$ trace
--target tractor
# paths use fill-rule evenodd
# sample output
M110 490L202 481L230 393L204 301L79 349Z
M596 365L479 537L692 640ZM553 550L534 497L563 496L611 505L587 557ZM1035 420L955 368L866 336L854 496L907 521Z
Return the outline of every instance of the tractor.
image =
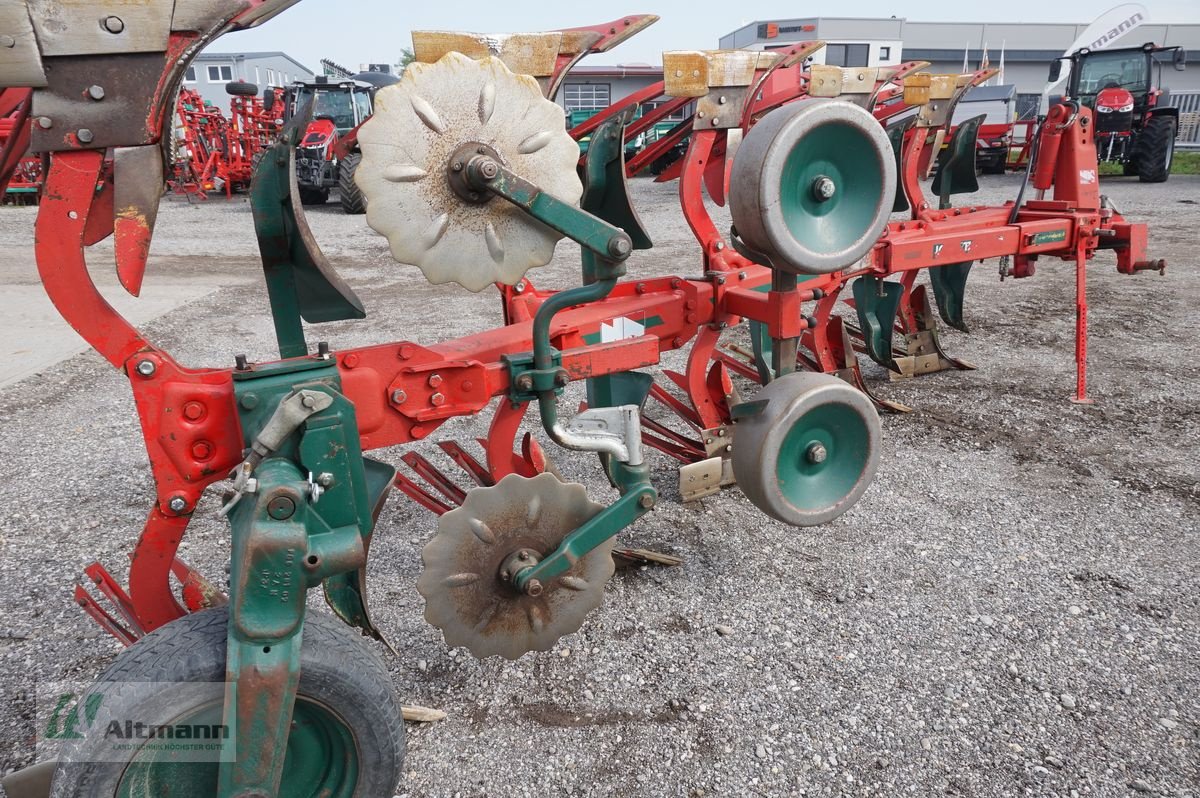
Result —
M1161 62L1154 56L1170 51L1174 68L1179 72L1185 68L1185 51L1179 46L1159 47L1151 42L1138 47L1094 51L1084 47L1051 64L1050 81L1057 82L1061 72L1062 60L1070 61L1070 75L1066 96L1094 110L1096 119L1094 130L1100 161L1122 164L1126 176L1137 175L1141 182L1166 182L1170 172L1179 120L1179 109L1166 105L1166 95L1161 87ZM1154 81L1153 68L1158 66L1158 76Z
M396 82L396 78L378 73L361 73L352 78L335 82L319 76L314 82L295 82L288 87L285 94L284 119L286 124L296 114L308 113L311 117L297 149L296 166L301 199L304 205L320 205L327 202L331 189L337 187L343 211L350 214L365 213L365 200L354 179L354 173L361 158L357 142L358 129L373 113L375 92L381 87ZM268 95L263 98L269 108L273 103L273 96Z

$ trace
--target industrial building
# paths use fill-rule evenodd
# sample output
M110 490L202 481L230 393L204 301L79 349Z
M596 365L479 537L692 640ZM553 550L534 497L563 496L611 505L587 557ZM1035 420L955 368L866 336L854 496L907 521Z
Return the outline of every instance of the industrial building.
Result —
M914 60L931 61L931 73L956 73L963 69L964 59L969 69L977 69L986 57L989 66L999 68L1003 52L1004 82L1017 86L1019 109L1034 108L1046 82L1051 62L1065 52L1087 28L1089 24L917 22L896 17L880 18L815 17L752 22L720 38L719 47L730 49L775 49L806 40L820 39L830 43L815 61L843 66L882 66ZM1186 49L1192 68L1178 73L1167 63L1162 72L1163 87L1175 92L1200 90L1200 24L1144 24L1125 35L1116 46L1135 46L1151 41L1164 46L1179 45Z
M229 97L225 90L225 84L234 81L245 81L257 84L261 89L270 86L281 87L292 81L299 80L311 81L315 75L312 71L285 53L278 51L239 53L219 53L203 52L197 56L187 71L184 82L185 87L196 91L207 101L223 109L229 108Z

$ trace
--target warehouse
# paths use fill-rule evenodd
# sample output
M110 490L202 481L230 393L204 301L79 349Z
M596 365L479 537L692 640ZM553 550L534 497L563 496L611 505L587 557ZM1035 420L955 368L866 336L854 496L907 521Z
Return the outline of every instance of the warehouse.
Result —
M830 43L816 61L844 66L875 66L895 64L911 60L931 61L931 71L948 73L961 71L965 60L971 70L985 61L992 67L1000 67L1003 52L1003 82L1017 85L1018 104L1023 110L1033 106L1044 87L1052 59L1061 56L1085 30L1088 24L919 22L897 17L875 18L814 17L793 19L754 21L721 37L719 47L733 49L775 49L799 41L821 39ZM1184 46L1193 65L1200 61L1200 24L1145 24L1121 38L1119 46L1135 46L1151 41L1164 46ZM1167 64L1162 73L1162 85L1173 92L1200 91L1200 65L1178 73Z

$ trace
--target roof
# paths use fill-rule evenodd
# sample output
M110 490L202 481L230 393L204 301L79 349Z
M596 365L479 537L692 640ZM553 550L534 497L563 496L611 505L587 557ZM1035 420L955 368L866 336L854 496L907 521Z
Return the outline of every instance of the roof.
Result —
M585 65L574 67L568 75L575 78L582 77L639 77L660 78L664 75L662 67L645 64L629 64L625 65Z
M301 70L309 74L316 74L313 70L304 65L283 51L261 51L234 53L221 53L206 51L196 56L195 62L219 60L227 61L252 60L271 58L282 58L289 61Z

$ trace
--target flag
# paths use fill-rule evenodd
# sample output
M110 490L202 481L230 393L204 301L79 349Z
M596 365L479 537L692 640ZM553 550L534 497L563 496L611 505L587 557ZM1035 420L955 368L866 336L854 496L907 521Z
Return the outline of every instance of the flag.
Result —
M988 53L987 43L985 41L984 44L979 67L979 72L988 69L990 64Z
M962 68L962 73L966 74L968 70L968 64L969 42L964 48L964 56Z
M998 73L998 85L1004 85L1005 56L1005 50L1006 40L1002 40L1002 47L999 64Z

